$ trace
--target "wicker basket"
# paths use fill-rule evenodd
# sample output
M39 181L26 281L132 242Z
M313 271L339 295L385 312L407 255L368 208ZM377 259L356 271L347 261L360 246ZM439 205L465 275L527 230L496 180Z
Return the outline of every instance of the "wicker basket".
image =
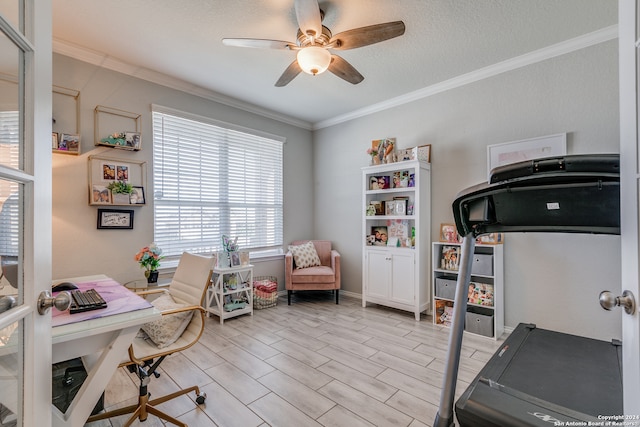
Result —
M258 276L254 277L253 286L253 305L254 309L262 309L272 307L277 305L278 292L277 291L277 278L273 276Z

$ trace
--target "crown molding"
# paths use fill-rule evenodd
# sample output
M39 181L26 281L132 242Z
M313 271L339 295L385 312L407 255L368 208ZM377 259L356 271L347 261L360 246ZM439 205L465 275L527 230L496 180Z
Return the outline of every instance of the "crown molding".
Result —
M332 126L402 105L501 74L608 41L616 39L618 35L618 26L617 24L549 46L446 80L406 94L319 122L311 123L274 112L218 93L161 73L142 67L137 67L104 54L57 39L53 39L53 52L101 67L122 73L197 96L222 104L268 118L307 130L316 130Z
M440 93L517 69L608 41L616 39L618 35L618 24L607 27L549 46L455 77L415 91L341 115L322 121L314 123L312 130L316 130L332 126L402 105Z
M312 130L312 123L277 113L218 93L167 75L142 67L134 66L111 56L64 41L57 39L53 39L53 53L59 54L100 67L125 74L180 91L235 108L307 130Z

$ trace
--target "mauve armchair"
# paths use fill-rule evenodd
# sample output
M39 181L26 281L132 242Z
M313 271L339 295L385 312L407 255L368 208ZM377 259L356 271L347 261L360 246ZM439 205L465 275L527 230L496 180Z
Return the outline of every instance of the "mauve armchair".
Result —
M336 304L339 304L339 290L341 286L340 263L340 255L336 250L332 249L332 245L331 241L325 240L311 240L319 257L321 265L304 268L296 268L295 262L292 252L288 251L285 256L285 288L287 291L288 305L291 305L291 295L293 291L320 290L334 290ZM300 240L291 242L292 247L309 242L309 240Z

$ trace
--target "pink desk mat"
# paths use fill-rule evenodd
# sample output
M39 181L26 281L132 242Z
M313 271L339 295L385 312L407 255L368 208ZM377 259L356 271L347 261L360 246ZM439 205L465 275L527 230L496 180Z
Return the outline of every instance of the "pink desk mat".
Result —
M68 310L61 312L54 307L52 310L52 327L99 318L150 308L153 306L144 299L131 291L124 286L112 279L102 279L97 281L75 282L81 292L90 289L95 289L107 303L106 308L83 312L70 314Z

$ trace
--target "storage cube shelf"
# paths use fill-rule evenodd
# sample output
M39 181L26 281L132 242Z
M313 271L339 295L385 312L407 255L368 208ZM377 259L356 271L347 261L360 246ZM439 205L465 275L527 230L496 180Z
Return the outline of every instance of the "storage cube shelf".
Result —
M404 161L362 168L362 187L363 191L362 212L363 277L362 303L363 307L369 302L413 312L416 320L420 320L420 313L429 310L431 298L430 283L428 276L430 254L430 164L418 161Z
M503 245L481 245L477 244L474 249L471 272L471 278L467 292L467 312L465 316L465 332L497 339L504 333L503 288ZM458 269L461 252L461 243L434 242L432 246L433 284L434 293L433 298L433 323L449 326L453 309L458 275Z

